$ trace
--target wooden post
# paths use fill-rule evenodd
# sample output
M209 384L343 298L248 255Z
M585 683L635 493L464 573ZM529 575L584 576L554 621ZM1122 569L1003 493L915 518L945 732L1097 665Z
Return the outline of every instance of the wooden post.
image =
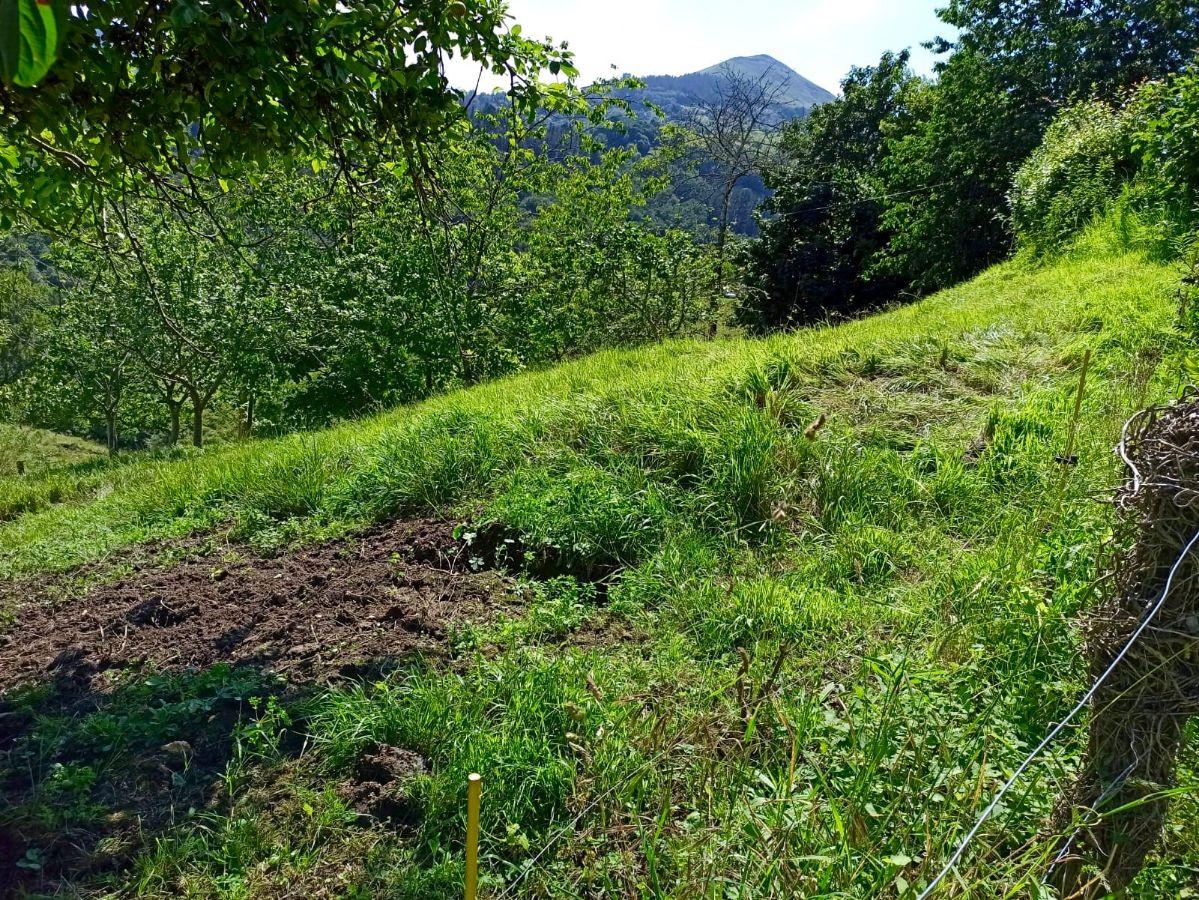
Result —
M481 788L482 776L476 773L468 775L466 855L465 900L476 900L478 885L478 853L480 830Z

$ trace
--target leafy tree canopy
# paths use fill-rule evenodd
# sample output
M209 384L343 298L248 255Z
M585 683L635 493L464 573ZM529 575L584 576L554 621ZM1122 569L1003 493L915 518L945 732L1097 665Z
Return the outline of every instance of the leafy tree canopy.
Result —
M447 56L468 58L509 79L513 104L525 111L551 103L568 92L540 90L536 76L545 69L570 79L576 74L567 50L525 38L509 21L504 0L172 0L102 0L75 5L63 0L0 0L0 125L0 215L59 232L100 220L105 202L133 191L154 192L161 198L194 190L196 182L231 179L280 156L318 169L332 162L347 173L381 159L415 171L423 165L422 147L462 119L461 94L450 87L441 69Z
M866 266L885 247L890 235L882 229L881 166L888 149L886 130L911 117L911 104L928 90L924 82L912 73L906 52L884 54L876 67L854 67L842 83L842 97L816 108L809 118L790 124L783 138L784 162L768 171L767 181L775 193L767 204L760 239L748 247L749 281L757 291L758 302L742 311L743 322L757 328L771 328L817 320L830 314L847 312L890 300L904 282L884 277L864 278Z
M961 49L991 62L1004 88L1016 92L1021 103L1036 102L1051 104L1086 98L1115 99L1123 88L1184 67L1199 46L1199 3L1194 0L951 0L939 14L945 22L961 30L956 42L939 39L932 44L938 50Z

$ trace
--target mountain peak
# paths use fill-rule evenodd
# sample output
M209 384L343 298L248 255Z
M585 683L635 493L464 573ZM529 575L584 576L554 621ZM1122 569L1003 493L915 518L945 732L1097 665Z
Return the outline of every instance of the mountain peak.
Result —
M771 55L760 54L734 57L696 73L702 75L717 76L729 70L750 78L768 78L783 84L784 101L789 105L806 108L835 99L835 95L806 78Z
M814 106L834 100L835 95L807 79L785 64L767 54L734 57L700 71L678 76L643 76L642 79L655 101L669 112L672 106L684 107L691 106L698 100L714 96L719 91L719 80L725 73L731 71L750 80L767 79L780 85L774 105L778 118L785 119L803 115Z
M785 72L796 74L792 69L771 55L765 54L733 57L701 71L707 74L715 74L726 68L746 68L759 69L776 68Z

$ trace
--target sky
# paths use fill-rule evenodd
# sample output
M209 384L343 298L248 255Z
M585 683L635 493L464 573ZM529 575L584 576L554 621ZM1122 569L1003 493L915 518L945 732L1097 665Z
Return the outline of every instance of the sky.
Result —
M919 44L939 34L948 36L949 29L937 19L935 11L945 0L508 0L509 9L527 37L549 37L570 43L584 82L615 74L676 75L700 70L734 56L769 54L834 94L851 65L872 65L884 50L912 49L914 69L922 75L931 72L933 56ZM446 68L450 81L460 88L473 88L479 73L478 67L455 61Z

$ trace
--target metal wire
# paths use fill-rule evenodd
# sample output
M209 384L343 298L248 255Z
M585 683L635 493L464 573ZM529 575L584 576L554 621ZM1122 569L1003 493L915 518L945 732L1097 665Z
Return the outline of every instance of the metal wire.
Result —
M1168 597L1176 575L1186 557L1199 542L1199 531L1189 541L1172 566L1162 593L1143 618L1137 628L1111 663L1062 721L1057 724L1023 761L997 793L938 874L919 896L918 900L925 900L956 865L1009 790L1040 755L1087 705L1148 628Z

